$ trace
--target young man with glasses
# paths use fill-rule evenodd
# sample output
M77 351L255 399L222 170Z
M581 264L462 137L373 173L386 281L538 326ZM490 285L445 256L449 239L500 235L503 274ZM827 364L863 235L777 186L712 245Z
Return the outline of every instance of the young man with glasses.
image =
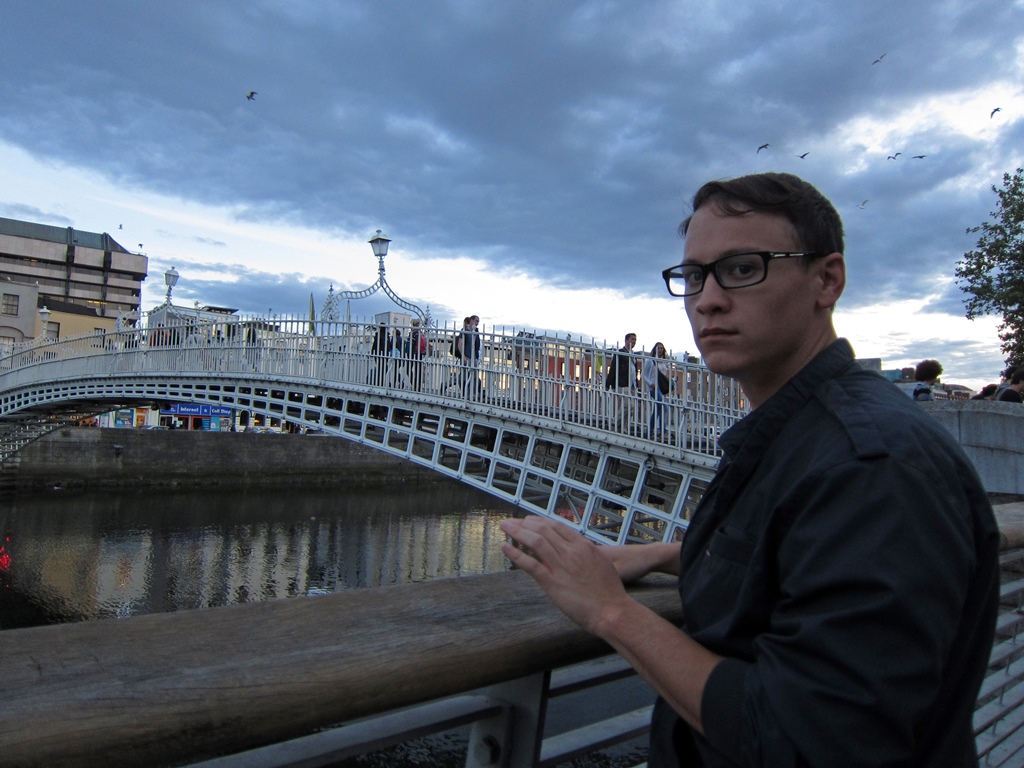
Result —
M972 714L993 638L998 599L998 533L985 491L969 462L949 433L882 376L858 367L851 348L834 330L831 314L846 284L842 224L833 206L811 185L793 175L768 173L704 185L694 198L693 213L680 228L686 239L683 263L663 273L671 294L682 295L695 340L710 370L739 380L753 411L721 436L724 457L681 543L597 548L564 524L536 517L502 523L504 531L533 554L505 544L506 556L531 575L570 618L617 649L659 693L652 726L649 766L976 766ZM621 584L653 571L678 574L685 623L678 629L631 599Z

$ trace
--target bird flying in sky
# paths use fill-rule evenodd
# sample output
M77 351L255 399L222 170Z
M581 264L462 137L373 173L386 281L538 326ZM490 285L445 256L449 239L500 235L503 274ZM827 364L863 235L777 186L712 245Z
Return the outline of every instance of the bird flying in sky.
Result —
M912 156L914 160L915 159L923 159L927 156L925 155L918 155L916 156Z
M885 58L886 54L882 53L877 59L872 62L872 65L879 63Z
M858 207L863 210L868 202L868 200L864 200Z
M247 100L254 100L256 95L257 95L257 92L253 91L249 91L246 96Z
M889 161L890 160L894 160L898 158L902 153L901 152L897 152L893 155L888 156Z
M757 152L758 153L763 149L767 149L770 145L771 144L765 143L758 147Z
M992 110L990 114L990 119L993 117L996 112L998 112L1002 111L1000 107L997 107Z
M796 156L799 157L801 159L805 159L809 152L806 152L804 153Z

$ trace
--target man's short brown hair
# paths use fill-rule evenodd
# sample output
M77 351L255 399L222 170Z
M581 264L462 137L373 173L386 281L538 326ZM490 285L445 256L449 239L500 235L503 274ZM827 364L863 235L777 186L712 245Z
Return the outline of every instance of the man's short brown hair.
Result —
M739 216L751 212L758 212L782 216L792 224L801 248L820 254L844 253L844 233L841 218L832 203L814 186L793 174L769 172L748 175L732 179L706 182L695 194L692 205L694 213L706 204L713 203L724 215ZM692 215L682 222L679 229L681 235L685 237Z

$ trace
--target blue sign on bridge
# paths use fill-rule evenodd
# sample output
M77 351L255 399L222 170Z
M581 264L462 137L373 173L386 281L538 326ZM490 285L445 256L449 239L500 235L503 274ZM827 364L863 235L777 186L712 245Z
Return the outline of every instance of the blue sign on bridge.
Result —
M233 409L219 405L184 403L174 403L167 409L161 409L160 413L163 415L168 415L198 417L229 417L233 414Z

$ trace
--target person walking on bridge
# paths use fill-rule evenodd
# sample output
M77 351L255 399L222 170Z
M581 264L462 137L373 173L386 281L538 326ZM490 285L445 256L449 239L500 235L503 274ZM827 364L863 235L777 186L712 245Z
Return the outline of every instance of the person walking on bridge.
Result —
M481 354L481 342L479 329L480 317L473 315L465 319L463 329L457 340L459 352L458 356L463 366L463 394L469 398L479 398L482 393L482 386L479 376L479 369Z
M665 427L665 398L669 394L671 386L667 361L667 355L664 345L660 342L656 342L652 348L649 356L645 359L642 369L642 378L650 399L649 403L648 438L662 440Z
M611 416L615 428L619 431L629 428L634 423L638 373L636 356L632 353L637 341L637 334L630 332L624 336L624 345L612 357L605 383L607 389L614 393L611 405Z
M858 366L848 341L836 337L831 314L846 285L842 223L833 205L812 185L790 174L765 173L702 185L693 201L693 214L679 227L686 240L683 262L663 272L670 294L682 297L695 341L711 371L737 379L753 410L720 437L724 456L680 543L597 547L564 523L533 516L501 523L512 541L502 545L507 558L531 576L570 618L614 647L657 691L648 761L650 768L669 766L977 766L971 718L993 640L998 601L998 532L985 490L972 466L948 431L881 375ZM678 574L684 620L677 628L630 597L621 583L654 571Z

